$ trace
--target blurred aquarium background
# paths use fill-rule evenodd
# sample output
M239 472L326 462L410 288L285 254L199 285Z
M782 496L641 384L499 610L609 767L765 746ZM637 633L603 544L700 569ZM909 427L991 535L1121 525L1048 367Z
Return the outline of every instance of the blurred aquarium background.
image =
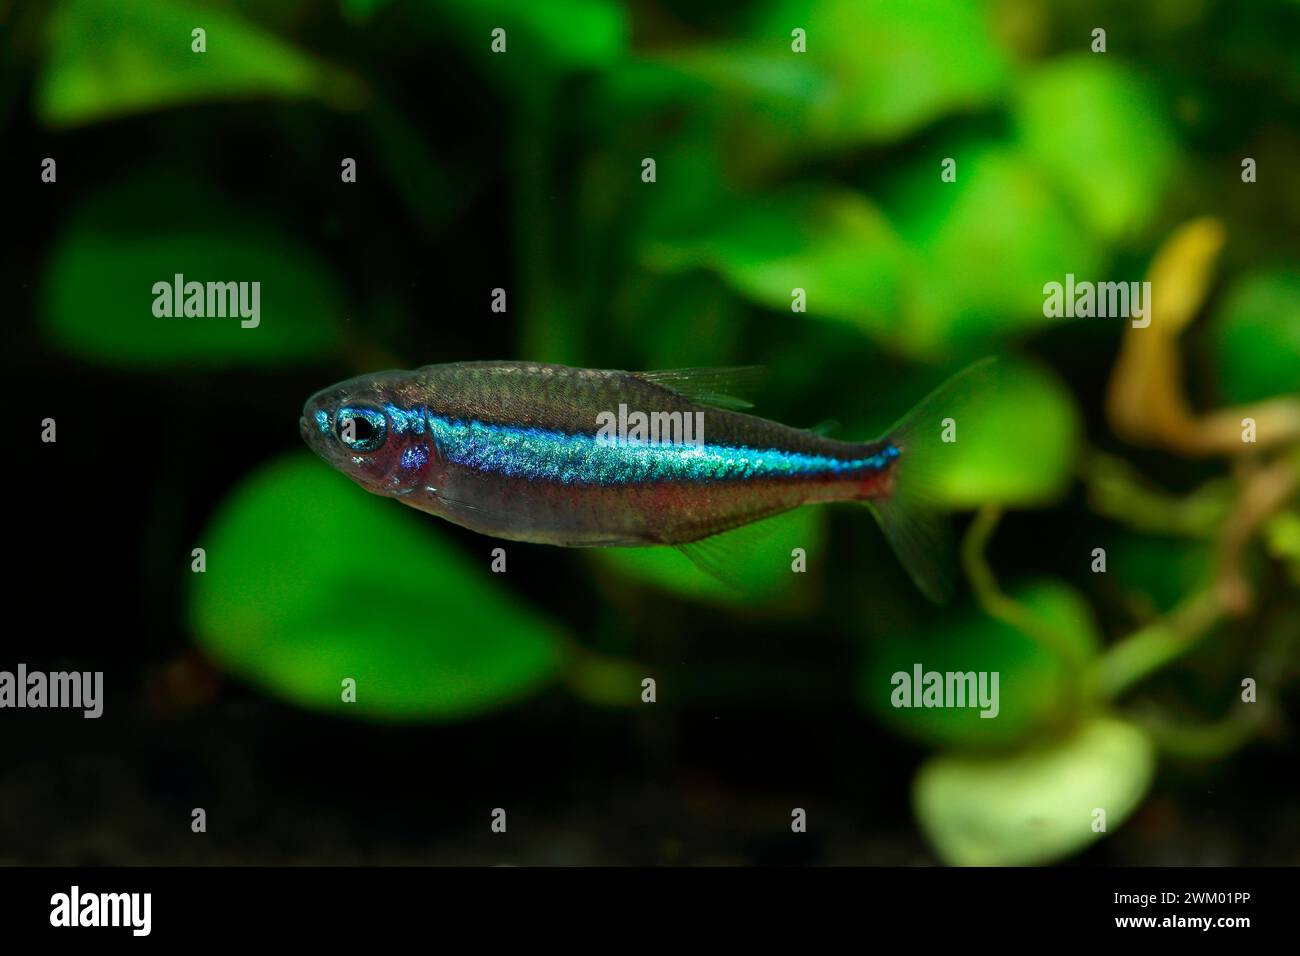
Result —
M0 863L1235 864L1300 863L1296 716L1300 631L1300 8L1296 1L772 0L699 4L688 0L278 0L0 0L0 114L8 389L21 446L8 457L11 616L0 666L105 671L105 716L11 710L0 728ZM626 370L760 363L771 370L756 413L802 427L835 418L842 438L877 435L946 375L987 353L1006 357L939 489L956 514L967 581L951 607L930 607L911 586L864 508L805 509L765 548L738 556L749 593L724 590L672 551L586 552L507 543L507 573L490 570L493 541L365 493L309 455L297 433L301 403L316 389L360 372L470 359L517 358ZM1001 672L1001 714L892 708L890 674L924 668ZM1045 318L1043 284L1076 278L1155 283L1155 324L1141 331L1116 318ZM154 318L151 287L173 277L262 282L261 321ZM807 550L808 573L790 573L790 548ZM341 703L341 678L357 680L357 702ZM808 833L791 833L793 808L807 810ZM495 807L508 811L507 834L488 828ZM207 833L190 832L194 807L207 810Z

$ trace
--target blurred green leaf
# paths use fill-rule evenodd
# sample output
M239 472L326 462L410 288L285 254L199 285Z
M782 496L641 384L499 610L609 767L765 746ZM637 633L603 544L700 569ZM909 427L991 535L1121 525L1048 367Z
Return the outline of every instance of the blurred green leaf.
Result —
M126 114L209 100L254 96L315 97L335 105L356 105L361 95L357 80L288 45L259 26L219 7L194 5L183 0L62 0L49 19L48 55L36 86L37 115L49 126L68 126L109 119ZM206 53L193 53L191 32L198 27L206 30Z
M744 59L725 65L733 81L745 80L755 93L793 98L798 111L779 108L770 127L798 146L808 143L836 144L888 140L900 137L947 113L983 105L995 99L1005 87L1009 74L1006 56L993 39L986 13L981 6L958 0L779 0L761 7L753 33L767 45L763 54L744 53ZM792 29L806 30L807 53L792 52ZM720 80L722 66L705 75ZM787 69L777 66L782 57L793 62ZM770 109L770 101L757 104Z
M1255 272L1239 280L1227 293L1223 304L1210 320L1208 330L1209 352L1217 368L1224 401L1234 404L1257 401L1280 395L1300 394L1300 272L1292 270Z
M965 140L928 154L929 158L909 168L894 184L893 197L885 208L903 238L918 250L920 276L912 316L897 333L908 351L923 357L970 353L1009 336L1061 321L1044 316L1042 286L1050 280L1063 281L1067 272L1084 277L1093 275L1100 262L1100 251L1044 178L1023 153L1003 145ZM943 158L956 159L956 182L946 183L940 180Z
M845 191L799 190L734 207L708 232L686 239L649 241L643 256L650 267L666 270L712 268L742 294L769 308L790 312L795 288L805 290L807 314L846 322L880 339L891 340L899 325L897 315L904 306L904 287L909 275L907 252L882 214L864 197Z
M214 658L239 677L301 706L343 714L393 720L458 719L501 706L536 689L557 674L566 656L562 636L545 620L491 580L404 508L367 494L311 456L299 453L279 459L252 474L223 504L197 542L206 549L207 572L194 575L190 620L200 642ZM342 679L356 679L356 703L341 703Z
M1036 364L1006 359L994 364L979 388L955 397L952 410L944 416L954 419L955 442L935 442L933 454L942 454L933 466L929 493L956 510L996 503L1016 507L1042 505L1060 496L1071 481L1080 440L1081 421L1072 396L1054 373Z
M1055 59L1029 74L1020 84L1015 109L1021 140L1040 169L1063 189L1076 213L1097 233L1111 240L1129 236L1148 224L1171 178L1177 149L1167 118L1147 83L1120 63L1091 54Z
M345 305L332 269L291 235L204 194L203 187L157 179L119 185L82 205L55 240L41 286L45 334L64 349L89 359L122 366L207 365L309 362L335 349L340 342ZM179 272L186 282L260 282L259 324L245 329L239 317L155 317L154 283L172 283Z
M1065 661L1032 637L990 617L977 607L967 606L946 614L924 629L870 638L860 677L859 698L868 709L903 734L930 743L966 748L1005 748L1053 726L1060 726L1074 717L1070 709L1070 675ZM895 707L893 675L900 672L912 676L917 663L927 672L999 672L999 705L996 717L980 717L981 707L949 708ZM1070 643L1082 660L1095 656L1100 643L1089 606L1072 588L1054 581L1038 581L1020 588L1012 595L1038 619Z
M546 78L541 72L606 68L618 60L626 49L629 28L624 8L612 0L438 0L433 6L439 30L456 30L471 50L480 49L484 57L497 57L492 74L533 86ZM492 53L492 31L499 28L506 31L506 53Z
M815 571L818 558L824 553L824 511L817 507L803 507L763 522L765 527L732 539L733 546L726 551L726 583L697 567L688 557L671 547L605 548L593 552L594 559L607 568L643 584L690 598L730 604L748 604L756 600L772 601L788 594L805 580L808 575L792 572L792 548L805 549L810 571Z
M1286 563L1293 581L1300 587L1300 510L1292 510L1280 514L1273 518L1266 527L1265 538L1269 553L1274 557Z
M922 767L914 783L914 807L921 826L940 857L949 864L969 866L1018 866L1050 863L1077 852L1104 835L1093 830L1095 810L1104 810L1107 833L1119 827L1139 805L1154 778L1155 748L1140 728L1112 718L1095 718L1067 738L1010 756L993 758L958 755L938 756Z

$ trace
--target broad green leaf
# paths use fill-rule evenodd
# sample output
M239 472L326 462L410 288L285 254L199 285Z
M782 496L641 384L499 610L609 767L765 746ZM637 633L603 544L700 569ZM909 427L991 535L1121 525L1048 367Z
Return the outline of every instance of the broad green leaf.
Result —
M987 616L981 609L969 605L944 614L922 630L870 636L860 677L859 698L863 705L901 733L928 743L967 748L1005 748L1050 728L1062 726L1074 718L1070 683L1080 675L1071 672L1063 656L1022 631ZM1089 607L1073 589L1054 581L1038 581L1017 590L1011 595L1043 626L1051 628L1079 662L1092 659L1100 643ZM953 673L998 674L995 716L980 717L983 708L970 699L964 707L900 706L915 701L905 692L914 686L916 666L923 672Z
M122 185L89 201L73 215L55 241L41 285L42 319L46 336L67 351L90 360L121 366L206 365L309 362L338 346L346 308L332 269L292 235L230 205L206 198L201 187L160 180ZM154 315L156 282L174 284L177 273L187 282L245 282L251 314L253 283L258 283L257 325L239 316L163 317Z
M1077 214L1097 233L1109 239L1128 237L1148 225L1172 176L1177 148L1163 109L1147 83L1124 65L1090 54L1054 59L1027 76L1020 84L1015 109L1020 138L1042 172L1063 188Z
M997 144L962 139L919 160L897 182L886 211L904 239L916 248L922 280L917 286L912 315L897 332L904 347L916 355L929 357L975 352L1007 337L1061 321L1044 315L1043 285L1050 281L1064 281L1067 272L1083 277L1093 276L1101 260L1100 250L1039 171L1019 151ZM940 181L943 159L956 160L956 181L947 183Z
M936 434L924 435L929 493L954 509L971 508L992 503L1021 507L1046 504L1062 494L1070 481L1079 447L1082 425L1073 398L1054 373L1038 365L1005 359L995 364L977 389L955 397L951 411L935 408L936 420L929 426Z
M420 515L365 492L306 453L294 453L255 471L223 504L195 543L206 550L206 572L193 575L190 620L199 641L212 657L241 678L300 706L340 714L392 720L453 720L493 709L534 691L556 675L566 656L562 636L543 618L493 582L486 568L472 568ZM356 681L356 703L342 703L342 682L348 677Z
M967 866L1019 866L1051 863L1078 852L1104 835L1093 827L1104 811L1105 832L1115 831L1139 805L1151 784L1155 766L1154 746L1144 732L1131 724L1107 717L1091 719L1066 738L1007 756L946 755L934 758L922 767L914 783L914 806L920 825L939 856L949 864Z
M259 96L320 99L343 107L360 101L360 86L354 78L297 50L259 26L226 9L178 0L62 0L49 18L48 54L36 86L36 109L43 122L52 126L71 126L118 117L127 114L204 101ZM192 30L206 30L206 52L192 52Z
M780 113L780 127L791 140L833 144L890 140L905 135L946 113L978 107L995 100L1005 88L1009 74L1006 56L993 39L986 11L979 5L957 0L778 0L762 7L753 34L766 45L762 57L751 52L730 70L735 77L747 77L756 93L769 93L776 76L780 97L803 97L798 114ZM807 53L792 51L793 29L806 31ZM786 70L778 69L773 61L783 57L796 62ZM816 78L803 75L816 70Z
M691 598L723 603L746 604L756 601L772 601L788 594L806 579L807 574L796 573L792 567L792 549L804 548L810 573L825 559L823 509L809 505L761 523L765 527L722 536L723 546L717 550L725 567L725 581L696 566L688 557L671 547L607 548L593 552L594 560L618 574L653 587Z
M712 230L690 238L649 242L644 255L649 266L665 269L712 268L740 293L767 307L789 312L795 304L794 289L804 290L807 314L849 323L880 339L892 339L898 326L898 314L905 306L905 290L912 277L907 251L879 211L866 199L851 192L801 190L734 207Z
M1224 399L1231 404L1257 401L1280 395L1300 395L1300 272L1292 269L1253 273L1239 281L1228 291L1223 304L1209 322L1209 353L1217 367Z

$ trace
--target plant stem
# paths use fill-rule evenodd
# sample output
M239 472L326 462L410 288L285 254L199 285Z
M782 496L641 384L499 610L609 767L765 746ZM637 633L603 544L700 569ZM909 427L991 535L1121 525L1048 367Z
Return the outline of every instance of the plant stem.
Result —
M1208 723L1193 724L1171 721L1162 716L1148 716L1134 715L1134 719L1148 732L1161 750L1174 756L1195 760L1217 760L1232 754L1250 741L1267 721L1270 715L1268 706L1261 702L1235 710L1225 718Z
M1173 661L1192 647L1225 613L1216 589L1212 587L1195 594L1167 618L1140 629L1110 647L1096 662L1096 686L1104 698L1112 699L1143 679Z
M979 510L962 543L962 564L980 606L990 616L1023 633L1060 658L1064 663L1076 693L1079 676L1087 672L1087 663L1076 644L1060 633L1023 604L1007 596L1000 588L986 557L987 546L1002 516L1001 507L989 505Z

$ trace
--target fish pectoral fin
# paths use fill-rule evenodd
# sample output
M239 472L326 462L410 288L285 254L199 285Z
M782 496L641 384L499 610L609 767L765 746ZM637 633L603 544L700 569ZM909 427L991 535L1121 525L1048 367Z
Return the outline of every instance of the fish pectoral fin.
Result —
M753 400L761 389L767 371L761 366L740 366L736 367L703 367L630 373L637 377L670 390L683 397L702 404L729 410L745 410L753 407Z
M502 511L486 508L461 499L451 497L439 490L430 487L424 490L428 498L461 511L469 511L488 516L497 517L503 515ZM415 507L419 508L418 502L411 501L404 498L399 499L400 500Z
M733 529L675 547L701 571L737 593L752 594L757 592L754 582L745 575L743 563L737 558L756 551L771 553L771 559L788 567L789 559L783 548L774 550L771 546L781 530L790 527L786 519L794 512L790 508Z

